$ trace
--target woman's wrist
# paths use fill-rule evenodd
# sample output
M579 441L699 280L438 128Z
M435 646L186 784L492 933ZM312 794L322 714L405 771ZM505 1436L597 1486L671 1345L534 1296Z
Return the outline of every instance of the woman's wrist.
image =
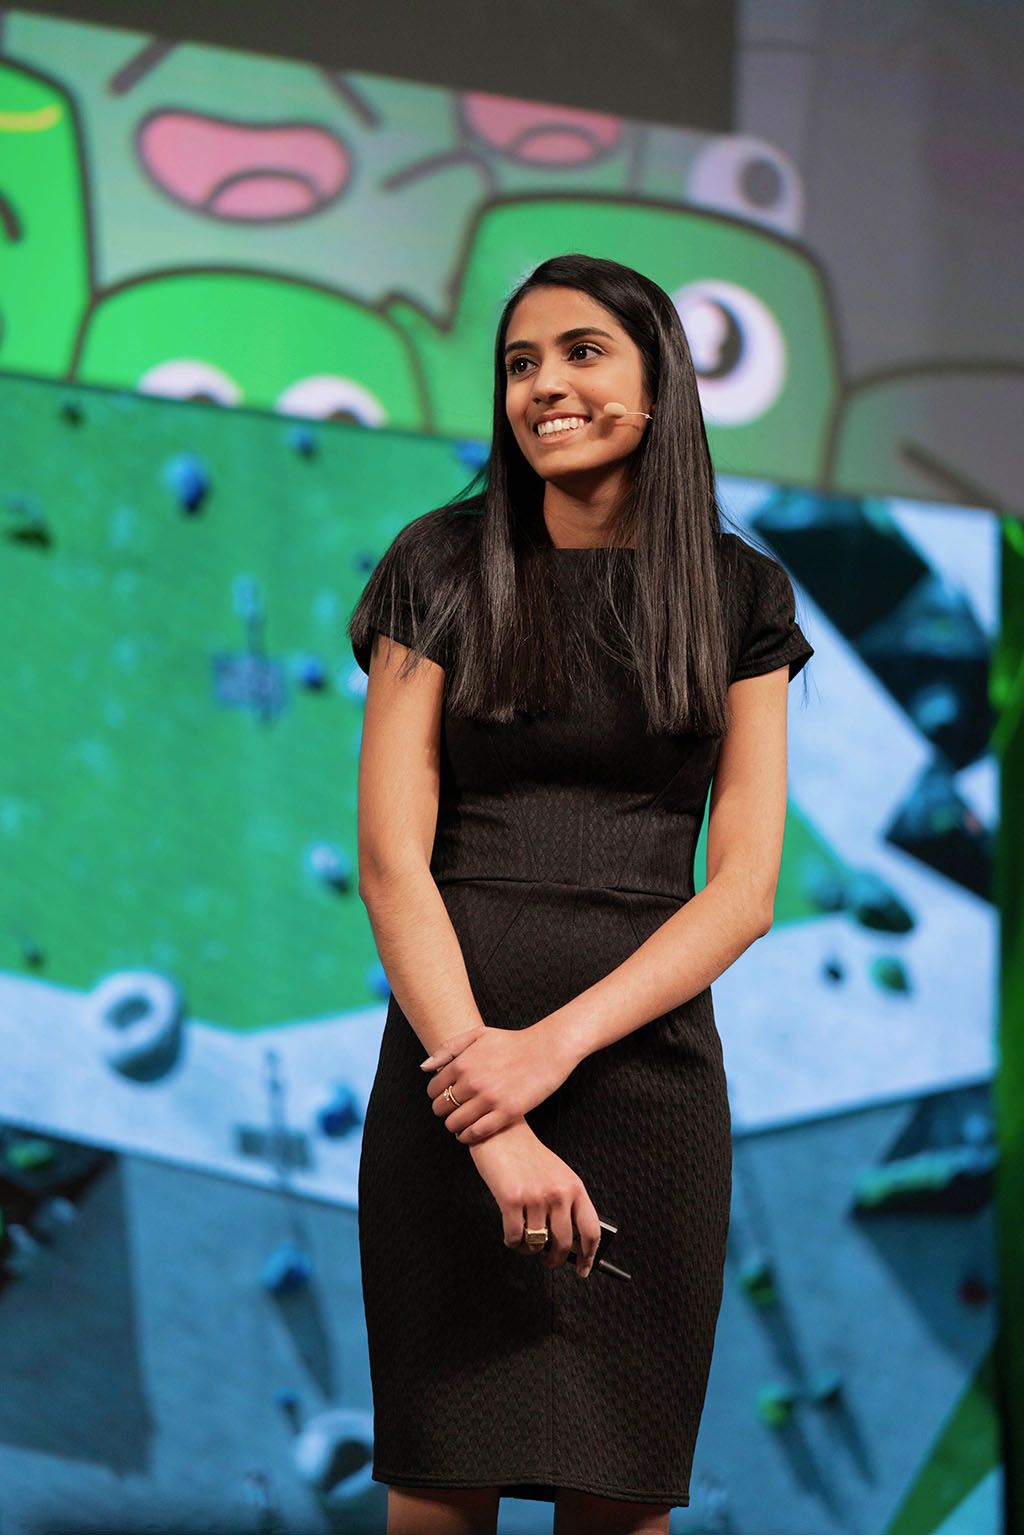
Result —
M556 1061L564 1081L589 1053L585 1038L585 1032L567 1009L561 1009L544 1017L531 1027L537 1034L546 1058Z
M535 1134L523 1116L479 1142L469 1144L467 1149L475 1162L479 1153L487 1154L487 1147L507 1146L524 1138L536 1139Z

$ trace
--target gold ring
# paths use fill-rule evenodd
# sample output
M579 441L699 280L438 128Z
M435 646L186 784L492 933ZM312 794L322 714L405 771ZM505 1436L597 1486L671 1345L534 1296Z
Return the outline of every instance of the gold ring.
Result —
M547 1227L536 1229L527 1228L524 1222L524 1243L529 1247L540 1247L546 1245L549 1238L549 1232Z
M457 1099L450 1085L443 1090L443 1097L452 1105L456 1107L462 1107L462 1102Z

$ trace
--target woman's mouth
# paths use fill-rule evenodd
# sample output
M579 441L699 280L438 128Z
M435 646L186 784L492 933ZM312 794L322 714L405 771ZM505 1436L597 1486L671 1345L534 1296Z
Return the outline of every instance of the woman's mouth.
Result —
M575 415L567 415L560 417L547 419L539 421L533 430L542 439L563 438L569 436L587 424L588 418Z

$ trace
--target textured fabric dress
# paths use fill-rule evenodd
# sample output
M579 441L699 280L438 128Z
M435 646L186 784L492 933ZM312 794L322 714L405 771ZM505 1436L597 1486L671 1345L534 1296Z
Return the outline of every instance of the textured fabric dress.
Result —
M394 1486L498 1487L511 1496L551 1498L560 1485L629 1501L685 1505L721 1298L731 1189L730 1113L710 990L585 1059L557 1092L527 1116L534 1132L581 1176L599 1215L620 1227L607 1256L633 1276L628 1284L594 1270L586 1281L504 1247L500 1214L468 1151L432 1112L420 1063L427 1054L392 995L363 1134L359 1184L359 1234L375 1416L374 1478ZM440 809L430 866L461 947L474 997L488 1026L522 1029L571 1000L621 963L693 895L693 857L720 743L714 739L646 734L639 690L627 669L602 655L599 684L567 714L520 715L508 725L443 716ZM783 568L732 534L722 537L722 576L733 681L787 665L795 676L812 652L795 622L793 590ZM605 549L547 549L568 607L596 599ZM382 615L380 629L411 645L409 623ZM401 558L396 540L383 559ZM355 654L367 671L368 645Z

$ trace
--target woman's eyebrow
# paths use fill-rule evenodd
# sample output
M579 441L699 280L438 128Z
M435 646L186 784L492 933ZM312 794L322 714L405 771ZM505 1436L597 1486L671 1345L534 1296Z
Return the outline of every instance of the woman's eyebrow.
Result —
M556 344L560 345L589 336L598 335L610 340L615 339L611 334L595 327L579 327L561 333L556 339ZM536 343L526 340L518 340L507 344L504 350L506 355L511 351L526 348L536 348Z

